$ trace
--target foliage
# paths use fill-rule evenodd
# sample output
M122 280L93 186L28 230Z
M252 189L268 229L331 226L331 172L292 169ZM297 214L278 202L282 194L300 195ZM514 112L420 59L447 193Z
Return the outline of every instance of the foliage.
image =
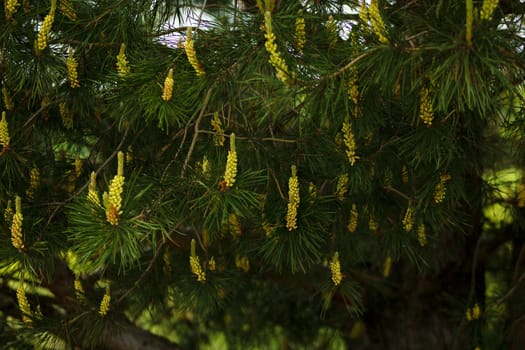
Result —
M173 348L195 348L207 344L206 335L222 335L231 348L290 346L377 348L498 348L516 345L525 305L515 297L523 288L525 182L522 178L523 160L524 53L523 20L525 5L516 0L331 1L163 1L5 0L4 15L0 21L0 81L4 116L0 125L0 205L6 212L0 223L1 310L4 332L0 337L8 348L118 348L116 335L124 329L143 328L170 338ZM23 285L31 309L6 306L5 300L16 300L18 285ZM418 326L421 336L413 336L409 347L398 332L411 332ZM489 210L502 207L507 216L501 221ZM472 317L476 304L482 310Z

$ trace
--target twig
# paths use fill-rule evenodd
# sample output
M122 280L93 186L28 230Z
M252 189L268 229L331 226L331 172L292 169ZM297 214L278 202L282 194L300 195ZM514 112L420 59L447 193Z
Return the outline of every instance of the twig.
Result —
M520 251L520 253L516 261L515 270L513 276L513 283L518 277L518 270L520 266L525 265L525 245L523 245Z
M320 79L323 80L327 80L332 79L343 73L349 69L353 66L359 61L365 57L369 55L370 51L368 51L355 58L343 67L323 78Z
M202 5L201 10L199 15L197 24L197 28L199 28L201 23L203 14L207 4L207 0L204 0Z
M45 105L43 106L41 106L36 112L31 115L23 125L22 127L24 128L35 118L44 110L49 106Z
M521 283L525 282L525 270L521 275L520 277L514 285L515 286L512 286L506 294L496 301L496 304L501 304L507 299L517 290Z
M157 248L154 255L146 268L140 276L134 283L133 286L117 299L116 304L120 304L129 294L138 288L140 284L151 270L153 266L157 259L161 249L164 245L165 243L165 239L163 239Z
M239 136L235 135L236 140L245 140L266 141L276 142L287 143L297 143L297 139L287 139L271 137L260 138L254 137ZM231 137L229 135L206 130L201 130L198 132L202 133L209 134L217 136L223 136L227 138Z
M200 123L205 113L210 97L211 97L212 88L211 86L208 90L204 100L203 103L200 113L195 123L194 128L194 135L184 162L181 173L181 178L183 178L190 159L196 144L197 138L200 131L199 129Z
M412 199L410 197L396 189L390 186L385 186L384 189L391 192L395 193L404 198L408 201L412 201Z
M173 158L169 161L164 170L161 176L161 178L160 182L163 183L166 178L168 171L168 170L178 157L186 139L189 124L187 124L184 129L178 132L172 137L167 145L163 147L159 153L159 156L157 156L157 159L160 159L163 154L181 133L182 131L183 136L178 149Z

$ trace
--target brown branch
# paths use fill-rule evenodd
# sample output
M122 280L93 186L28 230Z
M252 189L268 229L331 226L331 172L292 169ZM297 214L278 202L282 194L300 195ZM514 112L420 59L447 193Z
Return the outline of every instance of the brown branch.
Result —
M102 343L105 349L112 350L128 350L132 349L149 350L181 350L182 348L176 344L172 343L166 339L146 331L127 320L119 322L120 327L116 329L114 328L106 329L102 338Z

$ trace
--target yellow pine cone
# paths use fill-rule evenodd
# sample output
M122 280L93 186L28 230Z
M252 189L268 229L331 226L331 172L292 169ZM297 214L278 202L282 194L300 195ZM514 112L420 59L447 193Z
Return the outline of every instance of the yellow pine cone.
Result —
M479 319L481 316L481 310L478 304L477 303L471 308L467 308L466 313L466 319L469 321L471 321Z
M208 269L211 271L215 271L216 269L216 262L213 256L209 259L208 264Z
M120 220L122 201L122 195L125 178L123 175L124 173L124 153L120 150L117 157L118 159L118 169L117 173L114 177L110 182L107 195L104 201L104 203L106 210L106 218L109 223L114 226L118 225Z
M26 194L29 199L33 199L34 197L35 191L39 188L40 184L40 174L39 169L35 167L30 170L30 185L27 191L26 190Z
M8 149L10 144L10 137L8 127L8 123L6 119L6 111L2 112L2 118L0 121L0 144L3 148L3 150Z
M518 194L517 199L517 206L521 208L525 206L525 183L519 183L518 186L517 190Z
M382 44L389 44L389 41L385 34L386 34L386 27L382 17L379 9L378 0L371 0L369 10L369 14L372 26L372 29Z
M67 74L69 82L70 87L72 88L76 88L80 87L80 84L78 78L78 63L73 54L73 52L70 48L68 56L66 60L67 70Z
M264 16L266 33L264 34L266 40L265 45L266 50L269 54L269 61L276 71L276 75L278 79L282 81L284 84L288 84L290 81L289 70L284 60L281 56L278 50L276 42L276 37L272 30L272 26L271 11L265 11Z
M14 248L15 248L20 251L25 249L25 244L24 246L22 231L23 215L20 213L15 213L13 216L11 226L11 242Z
M54 20L54 10L53 7L47 16L45 17L41 27L38 33L36 42L35 47L37 54L40 54L47 46L49 37Z
M173 76L173 68L170 68L167 76L165 79L163 89L162 98L164 101L168 101L172 99L174 81Z
M403 184L408 184L409 180L409 174L408 169L406 165L403 165L402 170L402 180Z
M75 164L74 162L75 170L75 177L78 178L82 175L83 171L83 162L79 155L77 155L75 159Z
M368 26L369 15L368 6L367 8L366 0L362 0L361 2L359 14L358 14L363 28L366 28L367 24Z
M480 18L482 21L485 20L491 20L494 12L498 5L499 1L500 0L483 0L482 6L480 12Z
M242 230L241 225L238 218L236 214L232 213L230 214L229 215L229 229L231 234L235 237L240 237L242 234Z
M11 111L14 109L14 104L9 94L9 92L5 86L3 87L2 88L2 92L3 102L6 109L6 110Z
M342 130L344 141L344 143L346 147L346 153L350 163L352 167L355 163L359 158L360 157L356 155L356 148L355 137L352 128L352 126L350 122L343 122Z
M434 192L433 201L437 204L441 203L444 199L446 194L446 182L450 179L450 175L446 174L442 174L440 178L440 182L436 185Z
M123 42L120 47L119 53L116 57L117 61L116 65L117 69L117 72L122 76L126 75L130 73L130 69L128 65L128 61L125 52L126 46Z
M429 88L423 88L420 93L420 102L419 117L423 122L426 126L431 126L434 118L433 111L431 92Z
M201 170L202 174L205 178L209 178L211 170L211 166L209 161L207 157L205 156L204 156L202 161L200 165L201 165Z
M402 221L403 227L406 232L410 232L412 229L414 222L414 215L413 208L410 204L407 209L404 217Z
M309 181L308 188L308 196L310 203L313 203L314 201L317 197L317 188L314 183L310 182Z
M105 293L102 299L99 308L99 312L98 310L99 315L103 317L106 316L110 309L110 304L111 300L110 289L109 287L106 287Z
M332 15L330 15L327 22L326 27L328 34L328 40L329 40L328 44L329 48L334 48L337 43L338 33L338 29L335 21Z
M343 200L345 195L348 191L348 180L349 182L348 174L345 173L340 176L339 177L336 189L336 195L337 199L342 200Z
M426 229L425 225L424 224L420 224L418 227L417 238L418 236L418 241L421 247L423 247L427 244Z
M6 223L11 224L13 218L14 212L11 205L11 200L8 200L6 207L4 211L4 219Z
M347 228L350 233L354 233L355 232L357 228L359 215L358 212L356 204L354 203L352 206L350 213L349 222L347 226Z
M23 283L20 283L17 289L16 294L19 308L22 314L24 323L28 323L28 324L32 323L32 314L29 302L26 295L25 290Z
M220 117L218 112L215 112L213 117L211 121L211 123L213 130L216 134L215 136L214 134L214 141L216 146L224 146L225 140L224 131Z
M5 0L5 17L8 19L12 18L12 17L15 13L19 5L18 0Z
M78 276L77 276L74 281L74 285L75 293L77 300L81 302L85 301L85 292L83 288L82 283L79 278Z
M24 249L25 247L23 240L22 226L23 224L23 216L21 210L21 198L17 196L15 202L15 206L16 210L13 216L11 224L11 240L13 247L20 251Z
M163 260L164 266L163 264L163 269L165 273L170 273L172 270L172 261L170 253L168 250L165 250L163 254Z
M296 19L295 23L294 44L295 48L299 54L302 54L306 41L305 20L303 16L302 11L300 11L297 18Z
M125 154L125 161L126 165L129 165L133 164L134 158L133 150L131 145L129 145Z
M250 264L249 259L245 256L241 257L237 256L236 259L236 267L240 270L245 272L249 272L250 268Z
M376 232L378 228L378 224L376 220L375 215L372 211L369 215L369 219L368 224L369 230L372 232Z
M385 260L383 270L383 276L385 277L389 277L391 270L392 264L392 260L391 256L387 256L387 257Z
M98 207L102 206L101 205L98 193L96 186L96 173L92 172L90 177L90 181L88 193L87 198L92 204Z
M186 41L185 46L184 46L188 61L191 64L195 71L197 76L202 77L206 74L203 67L202 66L199 62L197 58L197 55L194 46L194 42L192 38L192 28L188 26L187 33Z
M196 243L195 239L192 239L191 241L190 256L189 260L191 272L194 274L199 282L205 282L206 280L206 274L204 270L202 268L200 264L199 258L196 254Z
M233 132L230 137L230 149L227 156L226 169L225 168L224 180L226 187L229 188L233 186L236 180L237 170L237 165L238 161L235 146L235 135Z
M189 260L191 272L194 274L199 282L205 282L206 280L206 274L203 270L200 264L198 256L190 256Z
M59 105L59 109L63 124L63 126L67 129L72 129L73 127L73 116L71 112L68 107L66 102L61 102Z
M297 223L297 212L300 202L299 184L297 175L296 174L296 167L294 164L292 167L292 175L289 179L289 197L286 218L286 226L289 231L294 230L298 228Z
M473 306L472 311L472 318L475 320L480 318L481 316L481 310L478 304L477 303Z
M63 15L67 17L68 19L72 21L76 21L77 17L77 15L73 8L71 1L72 0L60 0L59 7Z
M356 107L358 106L360 93L359 92L357 71L354 65L350 70L350 75L348 83L348 95ZM354 116L357 117L357 114Z
M120 175L116 175L110 182L107 200L106 213L106 218L109 223L114 226L118 225L120 220L120 216L122 213L121 209L122 201L122 195L125 177Z
M335 252L329 264L330 269L331 273L331 278L335 286L339 285L341 282L343 278L343 276L340 269L340 263L339 259L338 252Z

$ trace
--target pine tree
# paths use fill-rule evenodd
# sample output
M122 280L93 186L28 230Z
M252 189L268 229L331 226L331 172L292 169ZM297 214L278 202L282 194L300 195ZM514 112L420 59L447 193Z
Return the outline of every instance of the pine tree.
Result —
M1 340L6 349L195 349L210 343L236 348L433 349L474 349L519 348L524 345L525 241L525 146L525 66L523 24L525 5L517 0L446 0L168 1L5 0L0 22L0 85L2 92L0 131L0 205L4 213L0 222L0 292Z

